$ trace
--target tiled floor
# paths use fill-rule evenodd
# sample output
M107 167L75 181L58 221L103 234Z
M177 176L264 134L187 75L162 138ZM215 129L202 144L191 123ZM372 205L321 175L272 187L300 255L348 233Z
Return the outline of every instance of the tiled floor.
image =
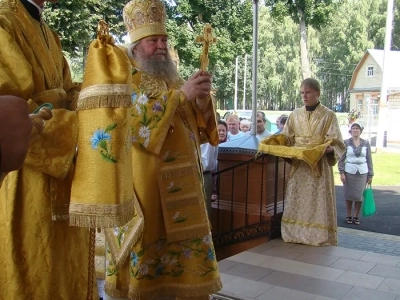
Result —
M224 287L220 293L242 299L275 300L330 300L334 299L349 300L400 300L400 256L369 252L374 250L375 245L370 245L371 249L359 250L354 248L360 244L346 241L346 247L316 247L285 243L280 239L274 240L220 261L219 266ZM359 236L365 236L368 243L375 239L377 243L388 241L396 243L400 241L400 237L367 233L339 229L339 246L341 238L354 236L356 240L360 241Z

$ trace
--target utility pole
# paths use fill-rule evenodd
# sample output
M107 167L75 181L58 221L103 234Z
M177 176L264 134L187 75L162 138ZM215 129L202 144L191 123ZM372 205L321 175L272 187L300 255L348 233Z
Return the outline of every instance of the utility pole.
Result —
M253 0L253 45L252 68L252 121L253 123L251 127L251 135L256 135L256 122L257 102L257 80L258 72L257 74L258 62L258 4L259 0Z
M388 76L387 72L388 60L390 52L391 47L391 43L393 15L393 0L388 0L387 7L385 38L384 50L383 61L382 80L380 96L378 118L378 127L376 144L377 152L384 147L386 147L387 137L386 137L388 126L388 115L387 96L387 92L388 88L387 83Z
M235 113L237 109L237 99L238 101L237 97L238 83L238 61L239 57L237 55L236 59L235 68L235 86L234 103L234 109Z
M247 69L247 54L245 54L244 58L245 62L244 69L244 76L243 93L243 110L247 109L245 108L246 92L246 85Z

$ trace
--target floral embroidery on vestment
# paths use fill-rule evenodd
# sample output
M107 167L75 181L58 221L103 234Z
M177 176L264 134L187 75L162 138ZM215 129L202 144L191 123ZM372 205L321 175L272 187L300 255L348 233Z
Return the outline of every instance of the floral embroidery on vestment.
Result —
M214 250L212 244L212 239L210 234L202 238L198 238L185 241L175 242L169 242L165 239L159 239L145 248L138 251L131 252L130 257L130 268L132 276L137 280L153 280L161 276L174 277L180 277L186 273L190 273L196 276L201 277L206 276L208 273L217 271L213 263L216 259ZM203 259L204 263L203 268L195 269L190 267L186 267L186 262L188 262L194 257ZM107 267L107 275L116 274L116 269L111 263Z
M100 154L103 159L108 162L113 163L118 163L117 159L113 156L111 152L112 148L110 144L112 136L110 132L114 130L117 126L117 122L112 124L108 125L106 129L99 129L94 132L90 140L92 149L97 150L100 148Z
M161 96L161 99L152 97L145 93L141 91L138 95L135 91L132 95L132 109L131 114L133 118L139 118L139 124L142 125L138 128L132 127L132 143L138 143L142 147L147 148L149 144L152 130L156 128L158 124L162 119L165 113L167 106L167 97L165 94Z

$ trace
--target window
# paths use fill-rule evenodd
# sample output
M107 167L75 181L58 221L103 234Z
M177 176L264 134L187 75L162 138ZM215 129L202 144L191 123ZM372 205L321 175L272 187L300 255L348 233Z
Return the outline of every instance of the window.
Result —
M375 116L377 116L379 112L379 103L377 98L370 98L369 101L366 102L368 109L368 115Z
M371 102L372 110L372 114L375 116L377 116L379 111L379 106L378 99L372 99L372 104Z
M363 100L361 99L357 99L357 110L358 112L362 112L363 110Z
M366 76L369 77L373 77L374 75L374 67L372 66L367 66L367 72Z

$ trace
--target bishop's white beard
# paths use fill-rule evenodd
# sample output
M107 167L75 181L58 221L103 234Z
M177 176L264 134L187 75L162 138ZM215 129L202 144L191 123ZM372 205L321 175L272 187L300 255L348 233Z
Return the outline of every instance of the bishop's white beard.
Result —
M140 69L150 75L167 82L168 83L172 83L176 81L179 77L176 66L167 50L158 50L153 56L149 57L145 57L145 56L139 44L136 49L136 53L132 52L132 56L138 64ZM156 56L160 53L165 53L165 59L163 60Z

